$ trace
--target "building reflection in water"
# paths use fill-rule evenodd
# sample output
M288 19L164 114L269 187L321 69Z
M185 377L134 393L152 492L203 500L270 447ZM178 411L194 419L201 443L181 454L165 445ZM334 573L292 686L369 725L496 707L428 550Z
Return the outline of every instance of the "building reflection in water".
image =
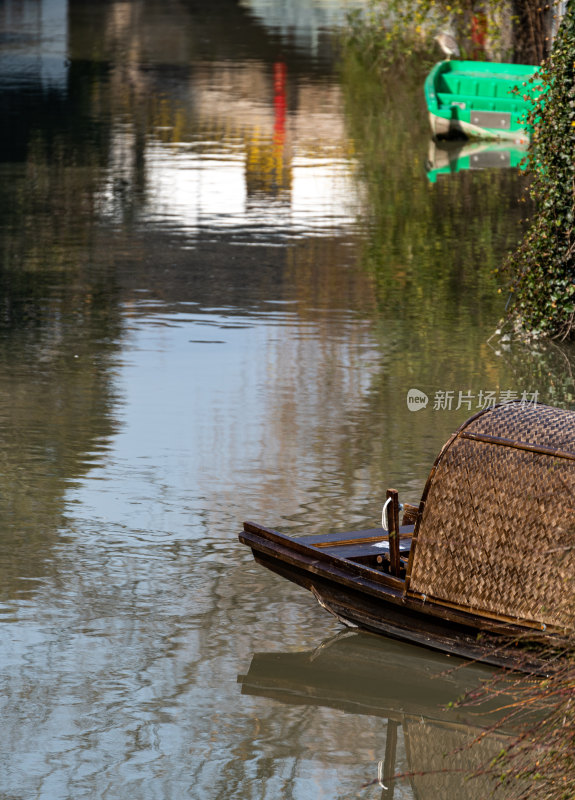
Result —
M0 7L0 91L8 88L13 91L35 84L41 86L46 91L66 91L68 76L68 0L4 0Z
M344 129L341 91L332 83L300 83L291 89L289 69L284 62L237 64L226 62L194 69L185 98L151 95L142 153L142 135L134 124L120 124L113 128L108 174L96 201L104 219L121 223L122 195L142 186L137 202L136 222L154 224L192 238L208 231L251 235L264 240L330 234L343 226L353 230L358 214L358 200L353 177L353 154Z

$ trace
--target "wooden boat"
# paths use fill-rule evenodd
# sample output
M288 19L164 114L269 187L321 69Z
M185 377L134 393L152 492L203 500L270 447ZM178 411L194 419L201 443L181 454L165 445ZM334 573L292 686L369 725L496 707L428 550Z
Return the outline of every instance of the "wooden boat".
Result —
M526 116L535 95L541 90L540 82L529 80L537 74L538 67L529 65L451 60L445 60L434 66L425 81L424 90L432 132L435 137L465 136L471 138L508 139L520 142L529 140L529 134L526 128ZM513 92L517 86L519 93Z
M389 489L390 514L387 528L293 538L250 521L245 523L239 540L251 548L258 563L311 591L321 605L348 626L358 627L487 663L536 671L544 669L538 654L531 656L525 648L553 644L567 630L573 630L575 585L575 412L539 405L531 407L516 401L483 411L471 417L446 441L431 470L419 506L406 506L400 527L397 493Z

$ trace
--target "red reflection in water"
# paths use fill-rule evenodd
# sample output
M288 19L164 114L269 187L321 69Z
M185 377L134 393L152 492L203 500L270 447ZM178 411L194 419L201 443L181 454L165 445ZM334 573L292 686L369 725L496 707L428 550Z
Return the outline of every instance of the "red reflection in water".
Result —
M286 102L286 81L287 71L285 63L277 61L274 65L274 142L277 148L282 148L285 140Z

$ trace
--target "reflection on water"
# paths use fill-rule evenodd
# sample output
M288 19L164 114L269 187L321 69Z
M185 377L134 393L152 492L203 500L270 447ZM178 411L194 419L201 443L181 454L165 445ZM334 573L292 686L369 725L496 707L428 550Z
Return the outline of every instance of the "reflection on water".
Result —
M485 739L480 734L491 727L499 714L495 705L484 707L480 713L469 709L448 710L446 706L491 676L487 670L417 648L361 633L342 633L307 652L255 653L247 674L238 676L243 694L272 700L285 706L306 707L309 711L306 727L312 728L324 708L344 712L337 726L317 731L313 755L302 748L297 759L301 761L337 753L339 762L354 759L355 747L363 740L363 746L369 749L369 735L357 727L363 715L384 718L386 722L371 743L372 751L365 764L365 783L371 782L384 789L383 798L411 788L415 797L452 797L461 792L465 777L477 770L486 769L510 739L505 730ZM486 798L496 789L490 777L483 775L465 783L465 798ZM278 741L269 742L270 757L277 757ZM478 736L481 740L479 746L471 748L470 744ZM396 775L404 776L394 781Z
M0 453L0 554L0 680L2 792L13 797L272 798L345 797L358 794L395 738L398 769L425 768L436 758L419 747L418 732L439 746L453 729L428 706L428 657L378 639L373 647L384 660L382 690L368 681L362 699L341 685L336 703L326 694L334 666L317 657L313 691L291 686L292 706L236 683L265 650L292 664L291 654L312 650L340 626L312 604L308 595L258 568L236 540L242 519L252 517L291 532L376 525L386 486L396 485L406 500L417 501L436 453L468 408L433 410L437 390L531 389L557 405L573 404L573 349L555 344L531 346L491 337L506 302L493 271L521 231L524 179L509 170L464 171L430 186L422 166L428 146L427 120L417 79L390 90L347 59L337 74L332 26L342 18L344 2L323 0L288 3L218 0L205 8L179 0L12 2L0 7L0 106L12 122L0 132ZM363 643L336 653L352 684L362 680ZM438 785L422 780L396 788L396 797L433 797ZM409 412L405 396L414 387L433 399L424 412ZM441 796L461 797L461 779L452 775ZM456 738L474 728L458 716ZM442 701L460 687L447 680Z
M127 409L120 434L114 440L115 457L121 465L132 464L130 476L118 483L107 467L93 471L93 480L71 495L83 513L104 515L100 524L131 527L174 538L214 537L226 519L231 531L245 513L264 519L273 507L275 515L296 523L296 513L306 509L300 524L320 530L326 525L346 525L374 501L366 473L345 474L341 456L347 447L354 416L362 416L365 399L381 364L366 321L359 322L348 312L324 314L306 322L299 318L292 305L271 303L267 312L238 315L229 310L197 313L154 313L147 303L140 305L128 325L127 354L118 389ZM318 364L324 364L321 386L317 385ZM213 508L214 486L218 486L217 507ZM236 548L226 533L226 547Z
M146 133L144 155L140 157L141 133L136 126L125 123L112 131L111 156L103 190L96 200L103 217L119 225L128 214L138 222L193 237L223 231L252 242L318 233L334 234L337 228L353 226L358 211L349 158L351 147L344 134L341 90L325 77L312 80L293 75L280 53L273 64L254 61L241 64L218 62L190 70L189 85L176 84L169 96L153 94L147 103L151 126ZM149 73L138 77L151 88L160 77ZM132 186L139 189L138 197L130 197Z
M473 142L451 141L438 142L430 139L426 168L428 180L434 184L440 175L450 175L465 170L522 168L526 166L527 144L492 141L477 141Z
M361 0L298 0L286 3L281 0L241 0L241 5L260 20L270 30L278 33L283 40L294 44L299 49L307 53L313 53L317 58L322 43L331 49L333 40L332 31L334 27L345 23L345 14L355 9L362 8Z
M40 85L43 90L65 91L67 75L67 0L20 0L20 2L4 2L0 8L0 90L14 91Z
M289 154L284 137L276 139L264 129L272 124L240 131L233 138L221 130L212 132L215 139L224 136L219 142L206 143L204 131L196 141L171 143L150 142L146 151L146 167L141 177L146 187L145 197L137 216L139 224L156 226L192 237L222 230L252 244L268 241L271 236L276 241L310 234L325 235L341 232L341 226L353 228L357 211L348 161L338 152L337 141L331 146L326 142L321 152L306 154L306 142L291 141ZM121 198L131 179L120 177L133 159L129 154L136 142L123 130L114 143L117 155L110 167L110 173L105 190L97 199L102 216L120 224L126 215ZM321 115L310 113L312 123Z

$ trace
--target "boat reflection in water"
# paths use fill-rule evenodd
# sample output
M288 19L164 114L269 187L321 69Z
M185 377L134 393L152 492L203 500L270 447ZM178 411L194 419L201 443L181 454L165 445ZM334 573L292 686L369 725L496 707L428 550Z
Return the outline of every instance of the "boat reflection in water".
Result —
M474 170L512 168L522 168L526 166L527 143L498 141L466 140L448 140L436 141L431 139L429 143L428 157L425 163L427 177L430 183L435 183L440 175L452 175L461 171Z
M381 784L383 798L391 799L400 782L409 781L414 796L422 800L439 797L473 800L490 796L494 786L492 778L484 774L465 781L466 777L480 769L498 755L510 738L510 733L499 731L475 740L499 718L498 708L506 704L501 697L496 705L483 704L480 708L447 708L447 705L490 678L493 672L483 666L366 633L343 632L307 652L255 653L246 675L239 675L242 694L269 698L284 704L335 709L356 715L386 718L387 727L383 752L375 752L374 762L366 772L366 780ZM346 749L336 741L338 736L345 736L345 725L325 726L325 737L314 741L314 756L329 758L335 749L341 752Z

